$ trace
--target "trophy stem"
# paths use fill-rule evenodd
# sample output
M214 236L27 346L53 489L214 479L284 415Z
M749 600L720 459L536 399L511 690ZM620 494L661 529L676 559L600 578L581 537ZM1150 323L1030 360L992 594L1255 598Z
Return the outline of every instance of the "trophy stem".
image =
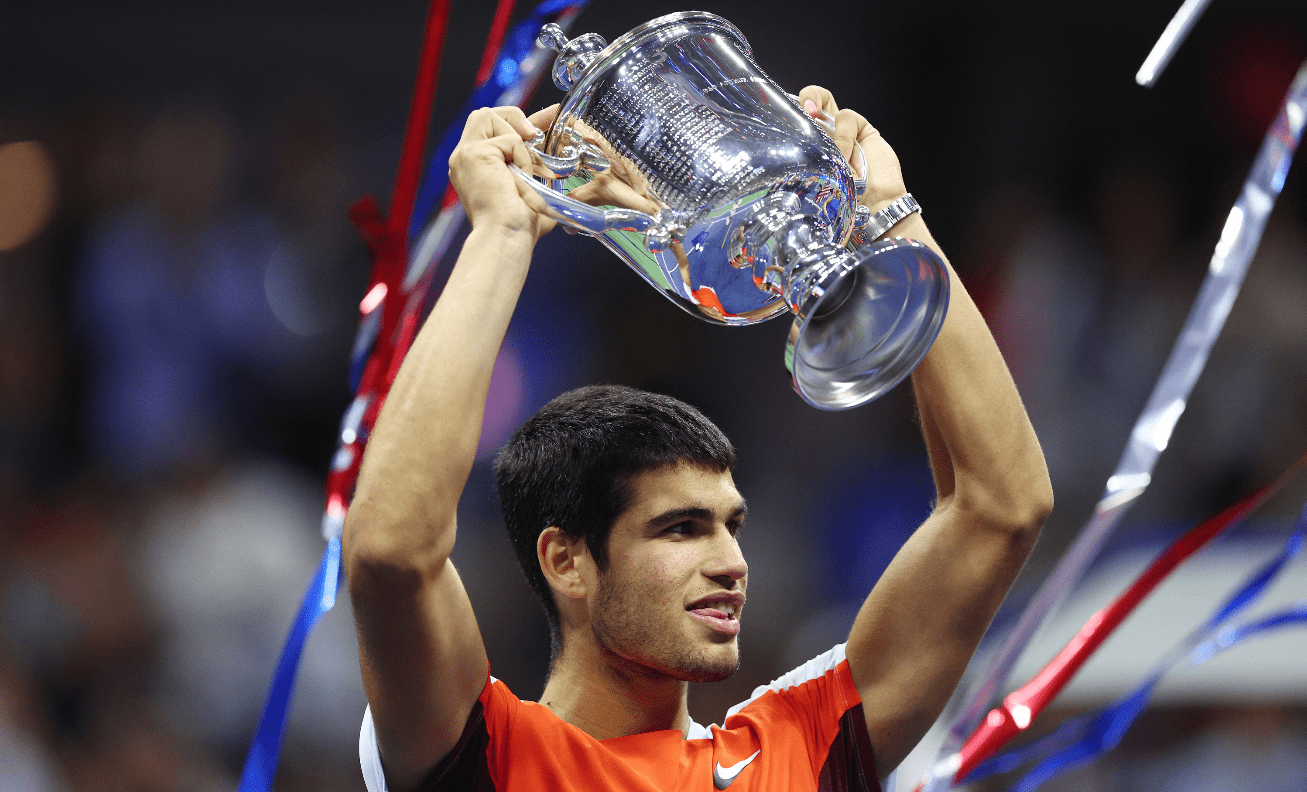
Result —
M847 290L848 284L837 273L852 266L850 252L830 239L830 227L807 214L791 218L777 229L772 236L774 259L763 281L785 300L791 311L803 317L815 304L814 299L825 307L832 300L822 299L831 288Z

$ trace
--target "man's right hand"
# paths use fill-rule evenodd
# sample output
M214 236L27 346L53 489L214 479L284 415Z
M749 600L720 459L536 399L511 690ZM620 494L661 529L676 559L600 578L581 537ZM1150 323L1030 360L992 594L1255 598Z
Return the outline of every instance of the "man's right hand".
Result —
M491 225L510 231L530 232L536 240L554 227L555 221L548 217L543 200L508 169L508 164L515 165L530 174L535 170L525 142L531 140L540 128L549 126L559 109L555 104L528 117L517 107L481 108L469 116L460 141L449 159L450 180L474 228Z
M552 176L534 164L525 142L552 123L560 107L555 105L527 116L517 107L483 108L470 115L459 144L450 157L450 179L474 228L494 225L511 232L529 232L536 241L557 224L548 214L544 199L509 170L509 163L538 176ZM662 207L648 196L645 189L632 187L620 159L613 157L613 169L607 173L595 176L569 193L570 198L592 205L616 205L656 214Z

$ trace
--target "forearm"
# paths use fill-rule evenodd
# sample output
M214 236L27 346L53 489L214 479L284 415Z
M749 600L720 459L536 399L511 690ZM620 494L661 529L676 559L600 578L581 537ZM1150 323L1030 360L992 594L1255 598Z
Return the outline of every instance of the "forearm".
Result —
M525 279L534 240L531 234L508 232L489 226L472 230L438 302L419 333L398 374L368 444L346 527L347 557L402 558L427 569L438 568L453 548L456 505L475 457L491 372Z
M886 774L904 758L939 714L1029 552L1053 499L1041 450L999 350L969 294L946 261L951 282L949 314L934 345L912 376L920 420L939 497L933 513L905 544L876 585L854 623L846 649L865 710L880 775ZM899 223L890 233L918 240L943 255L920 217L914 216Z
M1011 376L990 331L967 290L945 258L950 281L950 302L947 317L934 346L911 376L921 422L941 505L958 508L982 519L1015 528L1036 530L1051 507L1052 493L1042 451ZM891 234L914 238L944 255L919 216L913 215L899 224Z

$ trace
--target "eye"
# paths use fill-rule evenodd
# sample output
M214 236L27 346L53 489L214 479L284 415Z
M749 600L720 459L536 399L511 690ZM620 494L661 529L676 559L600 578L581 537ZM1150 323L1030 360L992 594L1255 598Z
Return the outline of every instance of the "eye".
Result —
M735 538L744 527L744 521L742 520L734 520L726 522L726 526L731 536Z
M693 523L686 521L671 525L664 529L664 533L680 536L687 536L692 534L695 529Z

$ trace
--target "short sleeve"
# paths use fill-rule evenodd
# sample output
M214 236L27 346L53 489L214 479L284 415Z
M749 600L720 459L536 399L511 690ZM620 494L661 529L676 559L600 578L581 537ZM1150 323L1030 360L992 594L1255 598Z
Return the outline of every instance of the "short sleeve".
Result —
M458 790L462 792L493 790L486 761L486 751L488 740L485 712L487 702L492 698L495 680L488 676L486 684L471 711L459 740L451 752L439 762L425 781L418 788L424 792L439 792L443 790ZM380 758L374 723L369 705L365 710L359 738L360 765L368 792L389 792Z
M359 740L359 751L361 768L367 792L389 792L383 773L370 706L365 708Z
M726 729L745 728L788 744L805 746L810 770L819 790L835 792L859 790L879 791L874 759L860 698L841 644L768 684L757 688L749 699L728 711L724 725Z

